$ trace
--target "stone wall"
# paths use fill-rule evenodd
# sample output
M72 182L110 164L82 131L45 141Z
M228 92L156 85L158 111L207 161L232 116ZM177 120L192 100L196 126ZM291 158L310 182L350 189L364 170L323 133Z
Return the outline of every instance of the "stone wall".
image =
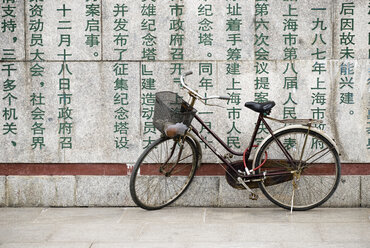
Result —
M19 207L42 207L46 206L61 207L131 206L135 206L130 196L128 188L129 182L129 177L125 176L11 176L5 177L0 175L0 206ZM225 179L219 176L208 176L206 177L196 177L186 193L178 199L172 206L220 207L276 207L262 193L259 189L255 191L261 197L256 201L249 200L249 193L245 190L237 190L228 185ZM370 207L369 184L369 176L342 176L339 186L335 193L322 207Z
M370 4L368 0L253 0L168 0L164 1L80 0L5 0L0 2L0 77L1 81L0 160L3 175L23 175L28 173L8 173L20 164L26 163L45 164L64 163L72 166L79 164L124 164L130 168L144 148L160 135L152 123L155 92L166 90L177 92L185 96L179 86L179 76L186 71L193 71L186 81L203 95L228 95L232 99L227 102L208 102L224 106L224 108L196 104L199 116L235 150L241 150L249 140L257 115L244 107L244 102L273 100L277 103L270 116L277 118L313 118L323 120L323 124L316 125L335 139L340 150L342 163L370 164L369 102L370 55L369 22ZM22 187L32 188L38 177L22 178L0 177L0 204L15 206L23 205L18 192ZM89 199L78 198L79 186L86 179L73 176L63 178L46 177L42 187L63 187L62 193L74 192L73 197L55 205L89 205ZM217 163L217 158L204 148L204 162ZM355 176L359 182L367 178L368 170ZM256 140L260 142L267 133L261 128ZM361 196L361 183L356 183L356 195ZM62 175L80 175L68 169ZM54 200L46 200L40 205L53 205ZM46 169L39 175L55 175ZM24 205L38 205L25 200ZM273 129L282 126L272 123ZM355 200L358 207L362 200ZM205 130L201 131L209 139ZM123 201L113 203L120 205Z
M369 162L368 105L369 51L368 0L347 1L342 0L310 1L207 1L203 0L179 1L57 1L4 1L1 5L1 64L2 96L0 106L2 110L0 162L68 163L99 162L133 163L141 149L158 136L151 122L154 93L161 90L180 91L178 80L181 73L191 70L196 74L188 78L188 83L204 94L220 94L232 96L232 100L223 104L227 109L197 105L199 113L213 129L222 135L230 146L236 149L248 140L256 115L242 106L245 101L277 101L271 116L282 118L312 118L323 119L324 123L318 127L330 133L338 143L344 162Z

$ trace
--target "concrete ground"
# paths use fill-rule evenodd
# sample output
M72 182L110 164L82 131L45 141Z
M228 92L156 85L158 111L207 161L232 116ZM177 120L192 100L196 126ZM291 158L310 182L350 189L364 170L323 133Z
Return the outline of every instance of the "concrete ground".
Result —
M0 248L14 248L31 247L36 248L53 247L73 248L160 247L199 247L203 248L212 247L246 247L250 248L261 247L287 248L314 247L348 248L352 247L361 248L370 248L370 208L337 209L331 208L321 208L303 212L295 212L291 215L289 211L278 208L177 208L168 207L158 211L147 211L137 208L0 208Z

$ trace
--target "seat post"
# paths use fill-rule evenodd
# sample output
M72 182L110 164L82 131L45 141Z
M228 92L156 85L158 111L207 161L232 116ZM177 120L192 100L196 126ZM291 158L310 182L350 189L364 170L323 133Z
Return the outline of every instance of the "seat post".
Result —
M250 143L247 149L248 149L245 155L245 160L248 160L251 153L252 148L256 137L257 135L258 130L260 126L261 122L263 118L263 113L260 113L257 120L253 134L251 138Z

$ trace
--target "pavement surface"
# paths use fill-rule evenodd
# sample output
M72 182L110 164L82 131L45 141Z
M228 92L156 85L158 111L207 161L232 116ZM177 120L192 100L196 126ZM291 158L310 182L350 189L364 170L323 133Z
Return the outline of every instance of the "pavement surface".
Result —
M278 208L174 208L168 207L157 211L146 211L139 208L0 208L0 248L20 248L25 247L40 248L49 247L78 248L165 247L177 248L194 247L204 248L213 247L239 247L258 248L267 247L280 248L321 247L340 248L345 247L370 248L370 208L335 209L331 208L320 208L304 212L291 212Z

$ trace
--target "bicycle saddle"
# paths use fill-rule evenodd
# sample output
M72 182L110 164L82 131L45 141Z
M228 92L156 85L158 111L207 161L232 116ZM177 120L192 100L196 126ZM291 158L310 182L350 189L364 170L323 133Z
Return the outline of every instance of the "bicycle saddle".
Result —
M271 110L275 105L275 102L273 101L268 101L263 103L251 102L246 102L244 106L256 112L270 114Z

